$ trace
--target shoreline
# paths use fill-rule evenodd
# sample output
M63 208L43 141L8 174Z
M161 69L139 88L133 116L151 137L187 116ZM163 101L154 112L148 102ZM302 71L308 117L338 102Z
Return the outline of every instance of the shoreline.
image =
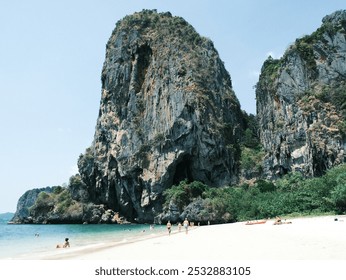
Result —
M196 227L191 228L186 235L184 230L178 231L178 227L174 226L170 236L165 231L146 236L118 242L101 242L97 244L61 249L47 253L28 255L17 259L40 260L180 260L262 260L346 260L346 240L344 236L346 232L346 215L341 215L291 218L291 224L274 225L274 219L268 220L264 223L248 225L244 222ZM333 220L338 217L338 221Z
M11 257L0 258L0 260L54 260L75 258L82 254L87 254L92 252L96 252L115 247L134 243L143 241L149 239L157 238L165 235L165 231L159 229L150 233L142 231L142 233L146 235L138 235L141 233L139 232L135 235L126 236L121 239L117 240L102 240L102 236L98 242L91 241L93 242L89 244L73 245L73 241L70 248L56 248L54 244L48 250L44 251L37 251L30 253L24 253Z

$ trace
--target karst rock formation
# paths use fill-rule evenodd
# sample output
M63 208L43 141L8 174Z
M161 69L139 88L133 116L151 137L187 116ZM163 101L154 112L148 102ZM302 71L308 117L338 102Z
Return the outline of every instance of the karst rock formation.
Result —
M59 187L28 191L20 199L13 223L74 223L161 222L174 218L176 222L188 214L192 220L222 222L231 220L209 213L208 200L200 197L181 210L171 201L168 208L164 209L164 191L184 180L199 181L211 187L221 187L258 179L274 180L292 171L298 171L305 177L321 176L332 167L345 162L346 134L346 10L338 11L323 18L321 27L311 34L298 39L289 47L280 59L269 58L264 62L256 89L257 116L249 116L241 110L238 99L233 91L231 79L210 39L201 37L184 19L152 10L145 10L125 17L117 23L106 46L106 56L101 75L102 87L99 113L93 142L78 159L79 174L71 177L67 188Z
M269 178L276 178L292 171L298 171L307 176L320 176L328 169L345 161L346 109L346 10L336 12L323 18L321 27L311 34L298 39L290 46L281 59L268 58L263 65L256 92L258 125L262 143L266 154L264 161L264 174Z
M106 56L102 72L102 94L94 139L91 147L79 158L78 165L81 176L88 189L91 200L96 203L102 203L126 216L130 220L141 222L151 222L162 209L163 191L185 179L190 181L198 180L215 187L227 185L238 181L239 141L241 130L242 115L239 103L232 89L231 79L211 41L202 37L182 18L169 14L145 10L126 17L118 22L106 46Z

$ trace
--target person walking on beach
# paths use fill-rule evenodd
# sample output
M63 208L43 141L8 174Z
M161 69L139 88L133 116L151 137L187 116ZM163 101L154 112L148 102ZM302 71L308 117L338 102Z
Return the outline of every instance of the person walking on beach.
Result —
M171 228L172 226L170 222L170 221L168 221L167 226L168 233L170 236L171 232Z
M183 223L183 225L185 229L186 235L188 232L189 222L186 217Z

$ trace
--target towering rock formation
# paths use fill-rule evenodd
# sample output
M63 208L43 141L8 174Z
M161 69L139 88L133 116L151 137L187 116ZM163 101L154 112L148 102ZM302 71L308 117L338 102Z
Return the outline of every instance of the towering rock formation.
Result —
M232 89L231 80L211 41L198 35L191 25L179 17L174 17L169 13L160 13L146 10L127 17L118 22L107 44L105 61L102 72L102 93L94 140L92 146L79 158L78 165L83 181L87 185L90 198L94 203L101 203L129 218L141 222L152 221L161 210L162 204L162 194L164 190L184 179L201 181L215 187L237 182L239 154L239 139L241 131L241 113L239 103Z
M270 177L275 177L293 170L298 170L309 176L317 176L322 174L326 169L345 161L346 107L346 10L336 12L324 18L322 26L309 36L298 39L286 52L280 60L269 58L264 63L256 90L257 110L262 143L266 152L265 167L265 173Z

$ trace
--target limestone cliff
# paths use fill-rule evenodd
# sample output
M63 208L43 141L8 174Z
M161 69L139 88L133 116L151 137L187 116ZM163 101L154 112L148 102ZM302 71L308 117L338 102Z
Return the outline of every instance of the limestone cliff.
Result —
M54 186L55 187L38 188L26 191L20 198L18 202L16 212L10 222L11 223L23 223L46 224L55 224L102 223L122 223L126 221L116 213L104 205L100 204L96 205L88 201L87 193L85 189L85 185L81 182L79 174L71 177L68 187Z
M282 58L277 60L270 57L264 62L256 91L257 107L257 113L261 138L266 154L264 170L268 177L275 177L293 170L298 170L309 176L317 176L323 174L325 170L345 161L346 103L346 10L336 12L324 18L322 26L312 34L296 40L294 44L290 46Z
M237 182L239 169L239 140L242 128L240 105L232 89L231 79L211 41L198 35L194 28L183 19L170 14L144 10L129 16L118 22L106 46L106 56L102 72L102 91L99 114L93 143L79 159L78 163L80 175L88 188L90 199L95 203L101 203L133 220L141 222L152 221L162 208L162 191L184 179L201 181L209 185L217 187Z
M38 196L41 192L50 193L54 191L55 187L46 187L44 188L36 188L26 191L19 199L17 205L16 211L11 221L15 223L29 223L33 221L33 219L31 216L30 212L30 208L34 205L36 201Z

